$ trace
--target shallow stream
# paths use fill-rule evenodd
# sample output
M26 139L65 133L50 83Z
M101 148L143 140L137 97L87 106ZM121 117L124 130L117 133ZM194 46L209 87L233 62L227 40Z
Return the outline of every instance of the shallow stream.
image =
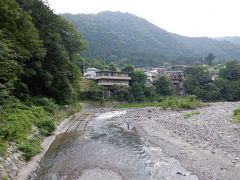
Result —
M120 117L127 113L127 111L114 111L96 115L98 116L92 118L89 123L84 134L81 134L77 132L58 135L56 139L50 147L46 154L41 161L38 169L36 170L35 175L32 179L41 180L61 180L65 179L72 180L78 179L101 180L99 179L108 180L119 179L140 180L155 179L159 180L164 179L199 179L185 170L184 170L181 165L176 159L166 156L159 147L155 147L144 140L144 138L126 129L125 124L119 125L115 120L116 117Z

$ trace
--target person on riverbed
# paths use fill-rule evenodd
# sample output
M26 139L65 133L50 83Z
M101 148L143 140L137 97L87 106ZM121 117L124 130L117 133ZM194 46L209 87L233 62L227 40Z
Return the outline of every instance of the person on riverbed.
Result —
M130 130L130 126L131 122L129 121L126 122L127 126L127 129Z

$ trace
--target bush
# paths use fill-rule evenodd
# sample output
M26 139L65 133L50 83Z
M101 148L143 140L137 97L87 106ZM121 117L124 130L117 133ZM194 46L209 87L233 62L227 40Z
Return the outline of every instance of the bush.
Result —
M39 106L41 107L46 111L50 113L53 113L57 111L58 109L58 105L51 99L44 97L29 97L25 100L25 104L29 106Z
M23 153L23 158L27 161L31 159L31 157L32 157L37 154L41 151L41 148L40 141L35 139L30 139L28 140L27 140L23 142L19 145L19 151L20 149Z
M0 155L2 156L6 156L7 146L7 145L6 141L2 138L0 138Z
M202 107L207 105L197 100L195 96L187 96L185 97L168 97L164 100L160 102L160 106L165 109L166 108L170 108L174 110L187 109L194 109L198 107Z
M30 134L32 130L32 126L34 125L41 124L41 122L45 122L49 118L48 114L42 107L38 107L34 106L30 107L24 105L18 102L4 107L1 112L0 121L0 148L2 152L2 153L6 152L6 143L9 141L18 142L16 143L20 144L26 140Z
M58 122L63 119L70 116L70 115L74 115L73 114L80 111L81 107L81 103L80 102L77 102L67 105L64 106L58 111L53 115L53 118L55 122Z
M188 96L186 97L168 97L161 99L159 97L160 102L156 103L132 103L120 104L115 107L120 108L134 108L151 107L162 107L163 109L170 108L173 110L190 109L194 109L198 107L202 107L207 105L197 100L195 96Z
M183 113L183 117L186 119L192 117L192 116L200 114L200 112L196 110L195 111L187 112Z
M238 108L234 110L234 116L233 114L234 120L236 123L240 123L240 108Z
M51 119L47 119L36 123L37 127L38 127L41 134L45 136L50 135L56 128L54 121Z
M27 154L31 154L36 149L30 149L29 152L24 148L29 148L28 145L30 145L36 141L25 143L30 136L33 131L32 127L38 127L36 132L40 132L40 135L45 136L50 135L54 131L56 127L55 125L55 121L59 121L79 111L81 107L79 102L64 106L60 109L56 110L57 106L53 101L46 98L42 98L38 100L28 100L28 104L33 106L27 106L22 103L18 101L10 103L4 106L0 106L0 114L1 112L0 121L0 154L6 154L7 146L8 141L16 142L19 146L20 143L20 150L25 150ZM29 157L26 155L26 159ZM35 106L37 104L40 106Z

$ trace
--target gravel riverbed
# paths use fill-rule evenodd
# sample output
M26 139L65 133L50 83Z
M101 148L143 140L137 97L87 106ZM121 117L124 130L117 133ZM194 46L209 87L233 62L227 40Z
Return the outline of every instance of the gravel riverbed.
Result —
M137 133L148 141L162 148L166 154L179 160L184 167L194 173L201 179L232 179L240 180L240 125L234 123L232 118L234 109L240 106L240 102L220 102L216 103L210 103L209 106L197 110L201 113L185 119L183 114L188 111L181 111L163 110L160 108L151 108L129 109L127 114L116 119L117 122L123 126L126 121L132 121L133 126L135 126L138 132Z

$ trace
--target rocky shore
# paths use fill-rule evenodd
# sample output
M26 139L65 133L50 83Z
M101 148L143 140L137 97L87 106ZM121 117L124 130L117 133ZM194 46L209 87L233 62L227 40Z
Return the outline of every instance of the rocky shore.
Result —
M120 118L116 119L120 124L124 125L124 122L131 120L133 125L137 130L139 135L143 137L148 141L162 148L166 154L179 160L184 167L194 173L201 179L223 179L236 180L240 179L240 125L232 122L233 110L240 106L240 102L220 102L216 103L210 103L208 107L198 109L199 113L188 118L184 118L184 113L192 111L180 111L164 110L160 108L152 108L130 109L126 115Z

